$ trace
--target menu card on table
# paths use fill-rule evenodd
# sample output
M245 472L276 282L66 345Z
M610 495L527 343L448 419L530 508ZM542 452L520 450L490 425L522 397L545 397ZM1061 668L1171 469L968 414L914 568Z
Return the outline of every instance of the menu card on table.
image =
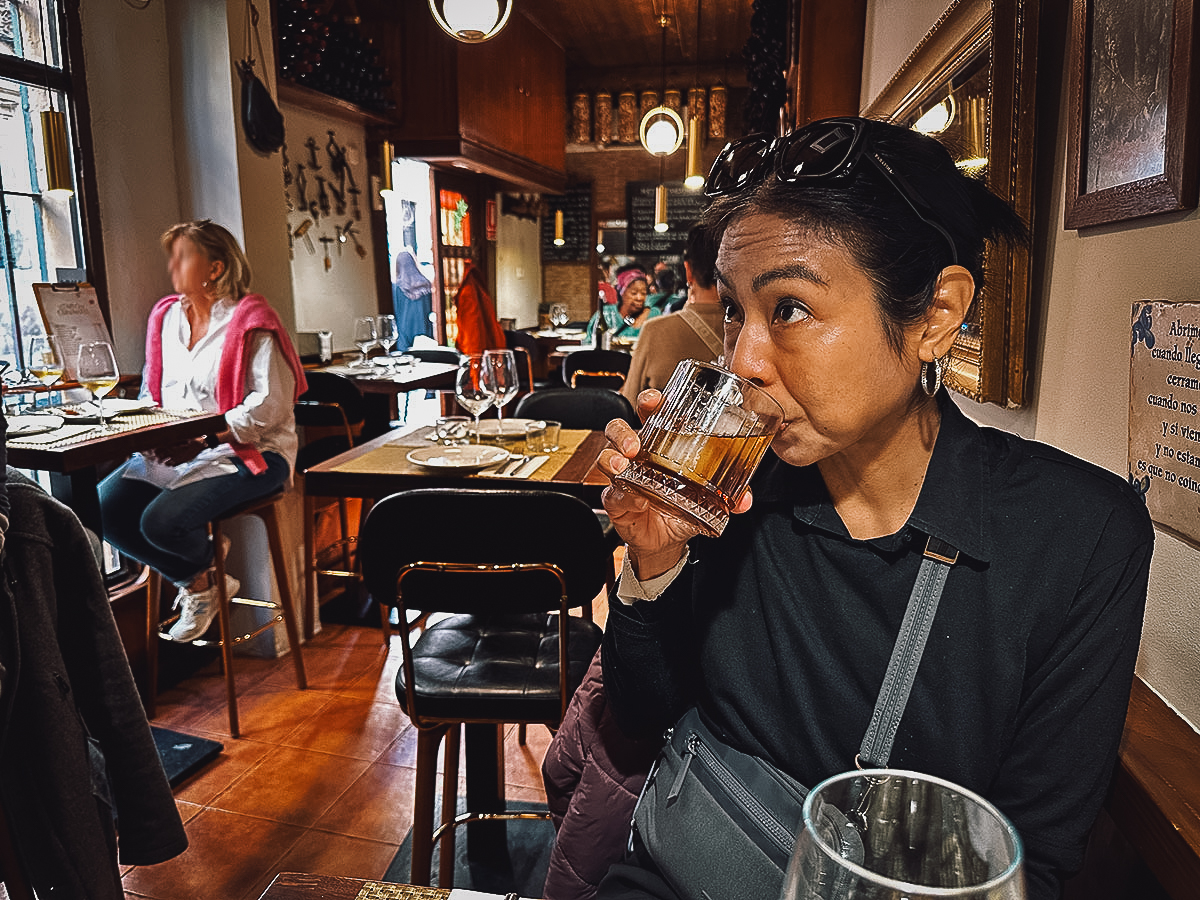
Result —
M33 287L46 331L58 338L63 356L64 378L69 381L77 381L75 370L80 345L87 342L104 341L111 343L111 337L103 317L94 287L86 283L70 284L37 283Z

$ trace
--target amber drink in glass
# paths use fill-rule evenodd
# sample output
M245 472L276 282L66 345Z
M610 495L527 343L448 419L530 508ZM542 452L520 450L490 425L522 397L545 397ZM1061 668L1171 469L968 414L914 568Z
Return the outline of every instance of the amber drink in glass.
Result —
M616 478L622 487L638 492L663 511L696 527L701 533L715 538L723 531L731 514L782 421L782 409L762 388L714 364L685 360L680 363L663 390L663 403L640 430L641 451Z

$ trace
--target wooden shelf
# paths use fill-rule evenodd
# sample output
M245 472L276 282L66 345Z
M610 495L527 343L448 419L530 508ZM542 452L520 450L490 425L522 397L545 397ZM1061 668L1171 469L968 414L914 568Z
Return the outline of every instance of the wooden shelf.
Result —
M280 77L277 83L280 102L285 102L305 109L316 114L352 120L364 125L377 125L391 128L397 123L390 115L369 111L349 102L298 84L290 80Z

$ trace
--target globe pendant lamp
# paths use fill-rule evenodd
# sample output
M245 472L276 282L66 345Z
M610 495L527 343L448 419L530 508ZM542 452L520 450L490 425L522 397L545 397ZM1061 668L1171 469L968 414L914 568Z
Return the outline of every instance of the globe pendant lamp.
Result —
M457 40L466 43L482 43L496 36L505 26L511 14L514 0L504 0L504 10L501 15L499 0L432 0L428 0L428 5L435 20L441 29Z
M639 140L647 151L656 156L668 156L674 153L682 144L684 133L683 121L678 112L664 105L659 105L647 111L641 121L639 129ZM665 98L666 92L666 49L667 29L671 20L665 13L659 16L659 23L662 30L662 90L659 96Z

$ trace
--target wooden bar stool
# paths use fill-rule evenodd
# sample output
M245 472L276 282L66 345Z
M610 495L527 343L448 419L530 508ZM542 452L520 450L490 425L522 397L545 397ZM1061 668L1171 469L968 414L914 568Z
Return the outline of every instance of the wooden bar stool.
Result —
M251 640L283 621L287 632L299 689L304 691L307 686L298 625L288 573L280 523L279 505L285 492L281 490L234 508L211 522L210 527L213 542L218 594L218 619L220 639L216 641L200 639L191 642L197 646L220 646L222 651L222 666L226 682L228 711L231 736L236 738L240 735L233 661L233 646ZM239 515L256 515L264 522L281 602L226 596L225 553L221 536L221 525ZM177 615L163 621L157 621L162 577L153 571L149 583L150 630L148 651L151 685L157 681L157 639L165 637L164 631L177 619ZM274 610L275 616L250 633L233 636L231 617L232 603Z

